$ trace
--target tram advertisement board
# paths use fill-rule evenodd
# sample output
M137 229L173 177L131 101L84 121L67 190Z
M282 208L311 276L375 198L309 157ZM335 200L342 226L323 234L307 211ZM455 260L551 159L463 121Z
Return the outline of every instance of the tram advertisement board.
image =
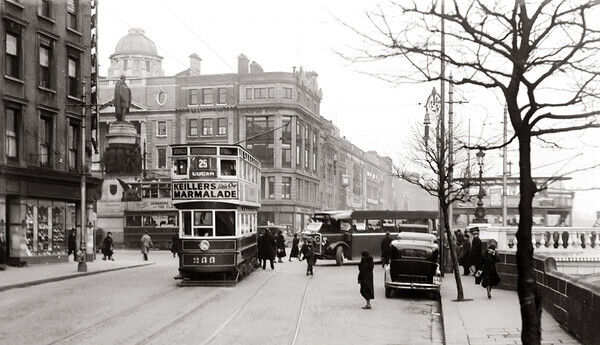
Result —
M237 200L239 196L238 193L238 181L199 181L197 182L172 182L172 200L189 200L218 199Z
M215 178L217 173L216 157L211 157L195 156L190 158L189 177L193 179L204 178Z

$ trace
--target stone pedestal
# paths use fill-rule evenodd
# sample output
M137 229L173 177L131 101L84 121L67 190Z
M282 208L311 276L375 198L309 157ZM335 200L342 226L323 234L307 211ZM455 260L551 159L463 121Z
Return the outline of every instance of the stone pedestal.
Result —
M104 166L105 173L112 174L116 174L137 175L141 173L142 169L142 160L139 143L139 136L135 128L131 123L123 121L117 121L110 124L109 131L106 135L105 138L108 143L108 147L105 151L102 158L102 162Z
M114 144L137 145L139 137L135 128L131 123L123 121L115 121L110 124L108 134L106 134L106 139L109 146L113 146Z

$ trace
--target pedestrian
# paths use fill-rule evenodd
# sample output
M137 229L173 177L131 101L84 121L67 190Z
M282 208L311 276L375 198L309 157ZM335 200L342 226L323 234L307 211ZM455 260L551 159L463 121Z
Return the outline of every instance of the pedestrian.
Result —
M292 261L292 257L298 258L300 261L299 248L299 241L298 234L294 234L293 237L292 244L290 252L289 259L290 263Z
M389 263L391 251L391 247L392 239L390 236L390 232L386 230L386 234L385 236L382 240L380 245L381 247L381 253L382 267L384 267Z
M500 281L500 278L497 272L496 267L496 262L499 262L500 260L497 254L496 247L494 244L491 244L482 260L482 264L481 283L482 287L486 288L487 294L488 299L491 299L491 293L492 287L498 285Z
M174 258L175 258L176 254L179 256L179 233L177 232L172 236L171 241L170 251L171 251Z
M148 261L148 256L150 248L152 248L153 244L151 238L146 230L144 233L141 238L141 251L143 255L144 261Z
M462 246L462 245L464 241L464 235L460 229L457 229L455 233L456 242L457 246Z
M359 264L359 269L358 282L360 285L360 292L362 296L366 301L366 305L361 308L364 309L371 309L370 301L374 298L373 269L374 267L373 258L368 250L362 252L361 262Z
M285 243L285 238L281 230L279 230L276 236L276 245L278 262L282 264L282 258L286 256Z
M316 255L314 252L314 248L311 242L307 241L303 243L302 249L303 259L305 259L307 263L307 268L306 275L313 275L313 268L316 263Z
M71 229L68 236L67 251L69 257L72 253L73 255L74 261L77 261L76 241L76 231L73 227L73 229Z
M265 229L264 234L260 237L261 245L260 244L262 255L262 268L265 269L266 267L266 260L270 261L270 265L273 270L274 268L274 263L276 250L277 246L276 241L273 235L271 234L269 229Z
M6 248L6 243L4 239L4 233L0 231L0 271L2 271L6 270L7 261Z
M471 272L474 274L481 269L482 251L482 245L481 241L479 237L479 229L474 227L471 231L473 238L471 243L470 256L469 254L471 268Z
M114 251L114 241L112 237L112 233L110 232L109 231L103 241L103 246L102 250L103 256L102 260L109 260L114 261L113 255Z
M464 270L464 274L462 274L466 276L470 275L470 267L471 265L470 260L470 256L471 244L469 240L470 238L468 234L464 234L463 243L461 247L460 246L459 258L459 262L460 266L462 266Z
M264 260L264 255L263 242L262 237L264 236L264 232L260 232L260 230L257 237L257 251L258 265L261 266Z

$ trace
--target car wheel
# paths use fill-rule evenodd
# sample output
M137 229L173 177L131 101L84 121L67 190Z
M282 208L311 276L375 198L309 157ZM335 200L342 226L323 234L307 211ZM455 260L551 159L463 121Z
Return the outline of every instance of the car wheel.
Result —
M343 249L340 245L336 250L336 265L339 266L343 265Z
M392 294L392 289L387 287L385 289L385 297L387 298L391 298Z

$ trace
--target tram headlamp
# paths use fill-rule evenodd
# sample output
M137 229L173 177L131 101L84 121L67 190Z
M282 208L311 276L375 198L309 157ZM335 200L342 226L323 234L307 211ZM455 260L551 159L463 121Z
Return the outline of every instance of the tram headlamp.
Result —
M210 243L206 240L202 240L199 246L200 249L204 251L208 250L210 247Z

